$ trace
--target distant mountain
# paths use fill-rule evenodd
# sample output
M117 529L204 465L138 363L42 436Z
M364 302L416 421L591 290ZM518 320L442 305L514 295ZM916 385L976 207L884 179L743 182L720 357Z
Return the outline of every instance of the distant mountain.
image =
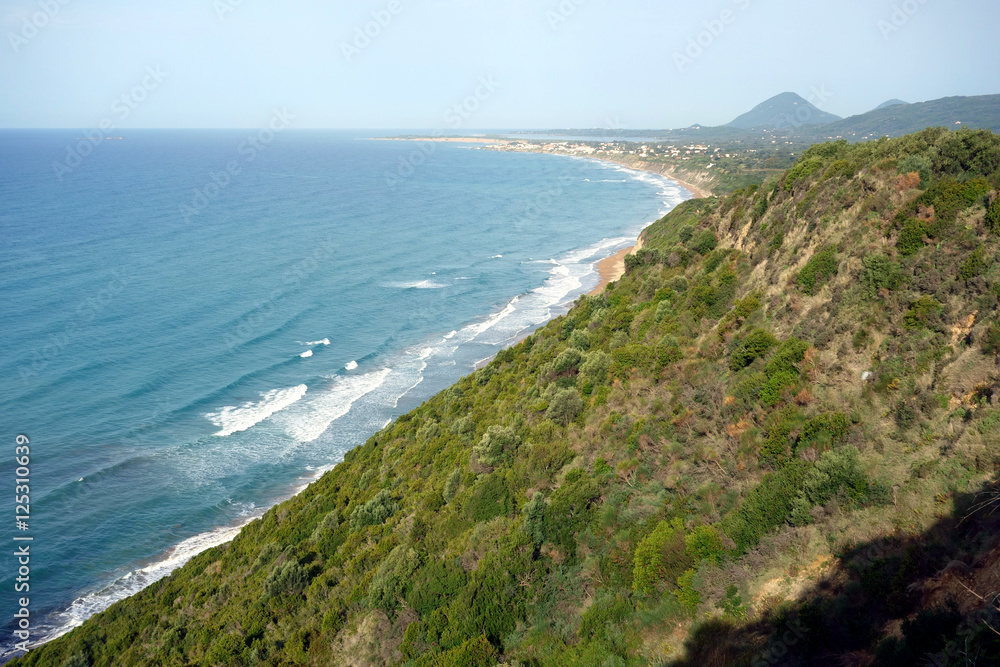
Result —
M887 101L877 106L874 110L877 110L893 106L909 104L906 102L895 98Z
M825 137L841 137L851 140L860 140L885 136L900 136L922 130L928 127L941 126L952 129L962 126L1000 131L1000 94L968 97L949 97L926 102L888 106L819 127L809 128L809 132Z
M839 116L822 111L796 93L786 92L771 98L730 122L728 126L742 129L772 127L777 128L792 128L807 125L820 125L840 120Z

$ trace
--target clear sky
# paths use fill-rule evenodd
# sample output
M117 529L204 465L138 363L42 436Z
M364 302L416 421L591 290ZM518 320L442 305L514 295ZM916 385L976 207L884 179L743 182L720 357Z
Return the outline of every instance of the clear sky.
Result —
M379 128L468 129L602 127L623 128L674 128L696 123L723 124L774 94L792 90L841 117L863 112L892 97L917 102L946 96L1000 93L1000 2L993 0L719 0L695 2L653 0L6 0L0 6L4 42L0 46L0 127L96 128L103 119L121 128L165 127L200 128L263 126L276 108L290 111L298 128Z

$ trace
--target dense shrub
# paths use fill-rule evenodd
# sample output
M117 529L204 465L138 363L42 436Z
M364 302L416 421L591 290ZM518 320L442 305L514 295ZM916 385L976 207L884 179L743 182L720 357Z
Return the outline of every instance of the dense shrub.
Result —
M434 558L419 569L413 577L413 584L409 592L406 596L407 604L422 616L426 616L436 609L447 605L465 585L467 581L467 574L460 564L456 562Z
M784 188L787 191L791 191L794 187L796 183L806 178L824 166L824 161L818 157L809 157L801 160L791 169L786 173Z
M513 500L502 473L493 473L482 478L475 485L465 507L471 519L476 522L487 521L498 516L510 515L514 508Z
M609 372L614 362L613 358L608 354L602 351L594 351L586 354L584 363L580 366L580 373L585 381L587 381L594 385L599 385L604 384L607 380Z
M779 471L766 475L759 485L746 497L737 510L726 516L722 523L722 529L736 544L736 553L741 554L756 545L764 535L785 522L793 507L793 500L797 497L810 465L803 461L795 459Z
M561 374L576 371L584 357L578 349L571 347L561 352L556 358L554 362L554 372Z
M385 560L380 565L369 587L368 601L371 606L387 612L395 611L411 584L411 577L420 565L420 558L413 548L403 545L399 545L393 549Z
M894 290L900 286L902 279L898 264L893 263L886 255L876 253L864 256L862 263L864 268L861 278L865 293L868 298L873 299L877 297L881 289Z
M680 519L671 522L665 521L659 522L652 532L644 537L635 549L633 573L633 590L639 593L650 594L661 581L673 582L694 563L687 553L683 525Z
M983 353L989 355L996 355L1000 354L1000 325L993 321L989 326L983 335L980 343Z
M803 426L799 441L800 446L824 445L829 446L837 443L848 434L850 426L846 414L839 412L821 414L808 420Z
M964 128L957 132L944 135L939 141L934 159L934 168L938 173L958 176L965 174L987 176L1000 169L1000 137L988 130L975 130Z
M927 232L925 225L919 220L910 217L905 223L897 241L897 251L903 256L907 256L912 255L918 252L924 247L925 243L924 239Z
M696 563L707 561L713 564L720 563L725 553L722 537L717 529L712 526L697 526L685 538L685 546L687 554Z
M942 305L936 300L931 297L926 296L922 296L914 302L904 316L904 323L907 328L916 329L933 323L938 315L942 312Z
M481 439L473 448L478 461L484 465L493 467L499 465L508 460L521 444L521 439L512 426L491 425L486 431Z
M399 507L388 490L383 489L370 500L356 509L351 516L350 523L352 530L358 530L367 526L378 525L382 524L398 511Z
M809 261L798 274L797 281L800 287L806 294L814 295L822 285L829 281L837 272L839 266L834 248L824 248L815 253Z
M278 596L286 594L298 594L309 584L309 578L305 569L295 559L284 562L272 570L265 582L264 589L267 596Z
M983 248L980 246L973 251L960 266L958 276L962 281L968 281L984 274L987 270L988 266L983 254Z
M770 358L765 366L765 372L770 377L782 372L797 374L799 370L799 364L804 360L805 354L809 347L808 342L792 337L782 343Z
M550 404L546 412L546 417L559 424L565 425L572 421L584 408L584 403L577 390L570 388L560 390L554 395Z
M762 404L769 407L776 405L781 398L781 394L785 388L794 386L797 382L799 378L798 373L792 371L782 370L769 374L767 380L761 389L760 396L760 400Z
M837 450L825 452L805 476L800 493L796 497L793 504L792 521L798 525L805 525L812 522L810 511L815 506L824 504L836 496L840 496L850 505L856 505L870 500L873 495L878 497L860 463L858 450L852 446L847 446Z
M732 352L730 358L730 369L736 371L746 367L757 358L763 356L774 346L778 344L777 339L768 331L761 329L753 329Z
M985 224L990 231L1000 234L1000 196L995 196L991 204L988 209L985 219Z
M702 255L706 255L714 250L717 246L718 240L714 232L707 230L703 232L698 237L694 249Z

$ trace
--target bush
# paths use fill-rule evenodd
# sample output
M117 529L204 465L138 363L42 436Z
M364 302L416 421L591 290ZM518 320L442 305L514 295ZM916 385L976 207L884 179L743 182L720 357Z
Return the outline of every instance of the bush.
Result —
M444 653L435 656L429 662L423 663L428 667L491 667L496 664L499 656L496 650L484 635L466 641L459 646Z
M570 346L581 351L587 351L590 347L590 337L585 331L579 330L574 330L569 339Z
M694 580L697 572L693 569L688 569L678 577L677 581L678 587L674 594L687 612L691 615L694 615L701 600L700 594L694 587Z
M991 355L996 355L1000 354L1000 325L994 322L989 325L980 342L981 348L984 354Z
M399 602L409 587L412 575L420 565L420 558L413 548L403 545L399 545L393 549L379 567L369 586L368 601L370 606L388 612L394 611L398 606Z
M658 583L665 580L673 582L694 563L687 553L683 525L679 518L671 522L663 521L659 522L652 532L644 537L637 546L634 554L633 581L633 590L639 593L646 594L652 592Z
M309 583L308 572L295 560L290 560L273 569L266 579L264 587L265 593L269 596L274 597L286 594L300 594Z
M933 323L938 315L942 312L942 305L932 297L922 296L916 301L912 303L910 309L904 314L904 324L906 328L915 329L923 327Z
M587 354L583 363L580 367L580 373L584 380L589 382L593 385L600 385L605 383L608 377L608 373L612 366L614 358L602 351L595 351Z
M852 446L847 446L838 450L825 452L816 464L805 476L801 491L794 500L792 516L793 522L798 525L806 525L812 522L811 508L824 504L836 496L842 496L852 507L867 500L870 491L868 478L861 466L858 450Z
M725 517L722 523L723 531L736 543L735 554L742 554L757 544L764 535L784 523L792 510L793 502L800 490L809 466L806 462L796 459L779 471L766 475L759 485L747 496L737 509Z
M584 403L577 390L569 388L558 391L553 398L546 412L546 417L559 424L566 425L574 419L584 408Z
M685 539L686 553L696 564L706 560L713 564L720 563L725 552L721 536L716 528L712 526L697 526Z
M351 515L350 524L353 531L369 526L382 524L398 511L399 507L388 490L383 489L365 504L357 508Z
M787 387L794 386L797 382L799 377L798 373L790 371L780 371L768 376L767 381L762 388L760 394L760 400L762 404L769 407L777 404L781 397L782 391Z
M1000 235L1000 196L995 196L993 201L989 207L985 219L985 224L989 230Z
M862 282L867 298L872 299L877 297L881 289L895 290L899 287L902 277L897 264L891 262L889 258L881 254L872 254L864 257L862 261L864 268L862 276Z
M447 479L443 491L443 499L447 504L453 499L461 485L461 472L457 467Z
M1000 169L1000 137L987 130L975 130L964 128L957 132L946 134L939 140L933 166L937 172L942 174L961 175L965 173L983 176L987 176Z
M511 514L514 509L513 499L501 473L494 473L486 476L478 481L474 487L465 508L471 519L476 522L488 521L498 516L505 516Z
M927 233L925 225L919 220L911 218L906 221L897 241L897 249L901 256L906 256L913 255L921 250L925 246L924 238Z
M730 370L737 371L746 367L757 358L762 356L778 343L777 339L768 331L761 329L753 329L733 351L730 358Z
M706 255L714 250L717 246L718 241L714 232L707 230L700 234L695 245L695 250L702 255Z
M765 367L765 373L770 377L782 372L798 374L799 370L798 365L804 360L805 354L809 347L808 343L800 339L792 337L782 343L768 361Z
M524 524L525 529L532 538L536 547L541 545L545 540L546 536L545 525L545 518L547 505L541 492L535 492L531 500L523 506Z
M985 259L982 246L979 246L969 255L959 268L958 276L962 281L967 281L986 273L988 267Z
M840 412L822 414L807 421L804 425L799 440L800 446L821 445L833 445L843 439L849 432L849 423L845 414Z
M521 438L511 426L505 426L493 425L488 427L482 438L473 448L474 453L481 464L492 467L496 466L506 461L509 457L521 445Z
M835 251L831 248L825 248L818 251L809 261L798 274L797 282L802 290L809 295L814 295L822 285L829 281L829 279L836 275L838 270L838 263Z
M787 172L784 187L785 191L791 191L794 187L796 183L806 178L824 166L824 161L818 157L810 157L799 161L792 169Z
M583 356L578 349L572 347L562 351L556 358L554 362L554 369L556 373L561 374L568 373L572 371L575 372L583 359Z
M413 585L406 598L408 604L421 616L426 616L435 610L449 604L467 583L467 574L460 564L452 561L433 558L417 572L413 579Z
M925 187L931 177L933 164L930 159L924 155L911 155L901 160L898 167L901 174L906 174L915 172L919 174L921 181L921 187Z
M583 614L578 632L579 638L584 641L601 641L607 639L608 630L616 631L631 616L634 610L630 601L621 593L617 593L612 599L597 599Z

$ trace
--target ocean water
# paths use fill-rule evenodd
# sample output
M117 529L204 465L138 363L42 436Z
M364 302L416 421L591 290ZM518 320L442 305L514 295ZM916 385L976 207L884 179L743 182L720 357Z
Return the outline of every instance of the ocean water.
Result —
M231 538L242 525L335 465L348 450L555 315L596 284L595 262L632 242L639 230L691 195L669 180L591 160L493 152L470 145L367 140L360 133L288 131L251 140L249 131L139 131L94 145L73 131L0 131L0 370L4 385L0 395L8 505L7 538L31 536L30 586L32 641L53 637L158 579L199 551ZM15 437L30 438L30 515L27 532L14 525ZM10 546L0 561L0 644L11 647L17 563Z

